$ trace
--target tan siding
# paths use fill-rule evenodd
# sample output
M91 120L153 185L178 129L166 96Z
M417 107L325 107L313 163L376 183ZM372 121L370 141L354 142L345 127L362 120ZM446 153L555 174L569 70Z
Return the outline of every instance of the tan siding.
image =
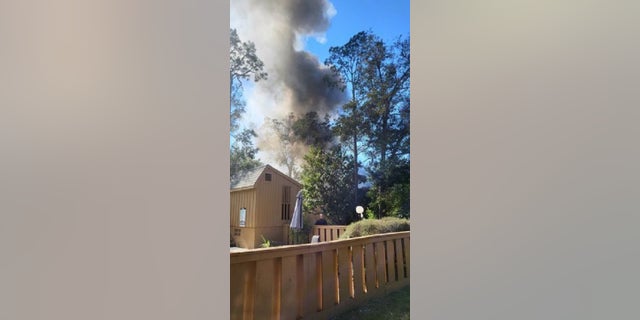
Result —
M245 207L247 210L247 216L246 227L252 227L252 218L256 215L255 196L255 190L247 190L241 191L231 192L230 199L230 225L233 227L239 227L239 216L240 208Z
M258 247L262 241L261 234L264 234L267 239L283 242L287 239L283 236L287 233L282 230L284 225L289 225L290 220L282 220L281 217L282 194L283 186L290 186L290 215L293 214L297 192L300 190L300 185L268 166L262 173L257 180L254 188L246 190L231 192L231 205L230 224L232 229L239 226L239 212L241 207L247 208L246 227L242 229L242 236L238 238L249 247ZM265 181L265 174L269 172L272 176L271 181Z
M282 190L283 186L290 186L291 212L292 215L295 202L295 196L300 189L299 186L289 180L273 170L266 169L264 173L260 177L256 185L257 192L256 195L256 202L260 204L258 209L259 211L256 218L256 226L263 227L272 227L281 226L290 222L290 220L281 220ZM265 173L272 173L272 181L265 181L264 177Z
M255 214L255 190L247 190L232 192L230 194L230 224L231 228L230 231L233 236L235 229L240 229L241 236L234 236L236 244L241 247L253 248L252 244L255 243L255 238L254 231L250 228L251 224L251 219ZM246 227L239 227L239 212L242 207L247 208Z

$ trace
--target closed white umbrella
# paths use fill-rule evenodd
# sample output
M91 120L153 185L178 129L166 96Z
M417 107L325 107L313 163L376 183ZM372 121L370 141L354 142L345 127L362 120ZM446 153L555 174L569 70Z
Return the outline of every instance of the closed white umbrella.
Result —
M300 230L303 228L302 209L302 205L303 197L302 190L301 190L297 193L296 197L296 201L295 205L292 219L290 224L290 228L293 230Z

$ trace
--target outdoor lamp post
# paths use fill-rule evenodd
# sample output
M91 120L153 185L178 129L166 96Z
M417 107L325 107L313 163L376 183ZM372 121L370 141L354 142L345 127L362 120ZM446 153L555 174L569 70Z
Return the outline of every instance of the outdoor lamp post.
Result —
M362 206L357 206L356 209L355 208L357 214L359 215L360 219L363 219L363 215L364 209Z

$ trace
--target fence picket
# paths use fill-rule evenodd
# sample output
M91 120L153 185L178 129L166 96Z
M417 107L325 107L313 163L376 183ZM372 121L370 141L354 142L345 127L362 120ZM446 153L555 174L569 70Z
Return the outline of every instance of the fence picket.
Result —
M375 253L376 263L376 288L382 288L387 283L386 258L384 240L379 242L375 243L375 249L376 255Z
M395 248L394 241L386 241L386 255L387 269L387 273L388 283L393 283L397 282L396 276L395 255Z
M350 293L352 289L351 254L349 247L342 247L338 249L338 259L339 281L339 304L349 304L351 301L351 295Z
M295 256L282 257L282 287L279 312L279 319L295 319L298 312L298 301L299 293L297 289L298 284L297 269L297 257Z
M246 305L245 301L247 294L247 286L254 283L249 279L246 278L251 274L250 266L254 262L248 262L244 263L238 264L231 268L230 279L231 285L230 289L231 309L231 320L243 319L244 315L244 308Z
M313 225L311 235L319 235L319 242L324 242L338 240L341 235L346 231L346 226L342 225Z
M407 239L403 239L403 250L405 259L406 277L409 278L410 276L410 243L409 238L405 238Z
M277 278L275 272L275 260L263 260L261 261L257 261L256 265L256 269L261 271L256 273L255 278L256 285L255 294L255 301L254 314L263 316L272 315L276 307L276 298L274 294Z
M395 242L396 257L397 263L396 262L397 269L398 281L402 281L406 278L405 274L404 255L402 243L402 239L396 239Z
M375 258L374 243L369 243L365 245L365 279L366 281L365 285L366 289L366 293L376 292L376 269L377 267L375 262Z
M337 277L336 272L335 249L333 250L327 250L322 252L322 280L323 285L322 302L322 310L326 310L332 307L337 303L336 294L336 285Z
M351 295L354 299L357 299L364 294L363 285L364 280L363 255L363 248L361 244L352 246L352 268L353 272L352 275L353 279L353 283Z

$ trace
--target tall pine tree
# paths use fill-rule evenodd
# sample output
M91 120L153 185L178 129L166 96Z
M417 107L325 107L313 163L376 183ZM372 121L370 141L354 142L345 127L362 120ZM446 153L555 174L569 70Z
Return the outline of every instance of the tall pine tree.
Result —
M231 157L230 175L231 181L235 180L243 171L250 170L262 164L256 157L258 150L254 145L253 140L256 134L253 130L242 128L239 123L245 111L245 103L243 97L243 82L252 80L256 82L267 78L267 73L263 71L263 62L257 57L255 46L251 41L245 42L241 41L235 29L231 29L230 32L230 142L230 159Z
M410 39L401 37L393 43L388 44L368 30L355 35L343 46L330 48L330 57L324 62L339 76L340 81L332 83L351 94L351 100L343 106L334 128L343 143L347 144L351 155L357 160L366 160L364 166L368 175L370 208L378 217L390 215L409 216L409 125L410 103L409 89L410 85ZM358 176L359 162L355 161L351 181L352 189L350 193L354 198L355 203L361 202L358 193L358 185L361 181Z

